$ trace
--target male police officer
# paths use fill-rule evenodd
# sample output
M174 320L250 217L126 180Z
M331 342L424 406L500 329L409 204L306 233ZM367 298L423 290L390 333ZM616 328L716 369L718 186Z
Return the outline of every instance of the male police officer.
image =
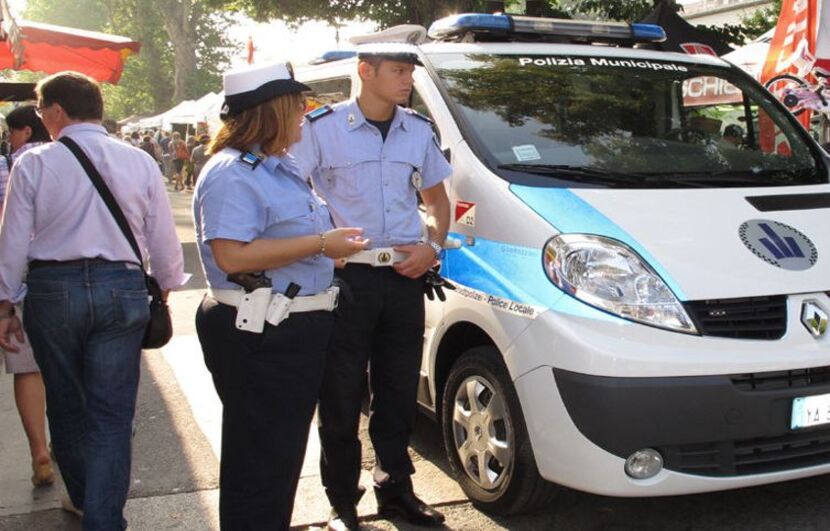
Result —
M322 480L332 506L330 529L359 529L355 506L363 490L358 486L361 458L358 424L367 366L369 370L370 410L369 432L376 453L375 490L381 517L399 516L420 525L440 525L444 517L415 497L410 476L414 471L407 449L416 414L417 387L424 334L424 275L438 260L449 224L449 203L443 182L452 172L439 147L429 119L401 106L408 103L412 90L415 65L421 65L412 47L405 45L366 45L358 51L358 71L362 86L356 99L309 113L303 129L303 139L293 150L304 175L311 175L316 189L328 203L337 226L361 226L373 249L356 254L337 275L349 286L353 299L340 302L319 405L319 430L322 447L321 464ZM426 235L417 208L419 192L427 211Z

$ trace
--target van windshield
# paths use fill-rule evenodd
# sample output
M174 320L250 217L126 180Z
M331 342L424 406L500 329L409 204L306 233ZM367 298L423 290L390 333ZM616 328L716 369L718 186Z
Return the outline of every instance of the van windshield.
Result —
M798 123L786 114L763 88L728 68L655 60L576 55L431 54L430 58L472 146L492 169L510 181L531 181L553 186L666 187L787 186L828 183L827 170L817 148L811 145Z

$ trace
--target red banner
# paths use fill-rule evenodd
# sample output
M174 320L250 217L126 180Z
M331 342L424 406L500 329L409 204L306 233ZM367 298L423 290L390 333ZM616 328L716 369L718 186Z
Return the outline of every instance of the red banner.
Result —
M786 73L790 73L803 78L808 75L815 61L816 29L819 21L818 0L784 0L774 34L761 74L761 82L765 83L774 76ZM763 113L759 118L761 147L764 152L775 152L779 150L779 131ZM806 111L797 118L805 128L809 129L811 112Z

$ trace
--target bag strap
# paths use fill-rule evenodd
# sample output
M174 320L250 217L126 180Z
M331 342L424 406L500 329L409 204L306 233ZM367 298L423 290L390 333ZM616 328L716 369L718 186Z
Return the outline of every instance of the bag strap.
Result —
M132 249L136 255L143 270L144 264L140 250L131 228L123 212L100 174L87 156L75 141L66 136L63 136L57 140L66 146L76 158L87 174L89 178L108 208L115 220L118 226L128 241Z

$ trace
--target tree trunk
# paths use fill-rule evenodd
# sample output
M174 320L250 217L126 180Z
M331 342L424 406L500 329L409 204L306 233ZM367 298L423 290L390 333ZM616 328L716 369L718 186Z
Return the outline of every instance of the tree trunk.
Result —
M194 97L192 82L196 74L197 61L196 54L197 43L196 26L195 22L201 14L202 4L199 0L156 0L156 5L162 15L164 27L172 44L174 53L174 82L173 101L176 103Z

